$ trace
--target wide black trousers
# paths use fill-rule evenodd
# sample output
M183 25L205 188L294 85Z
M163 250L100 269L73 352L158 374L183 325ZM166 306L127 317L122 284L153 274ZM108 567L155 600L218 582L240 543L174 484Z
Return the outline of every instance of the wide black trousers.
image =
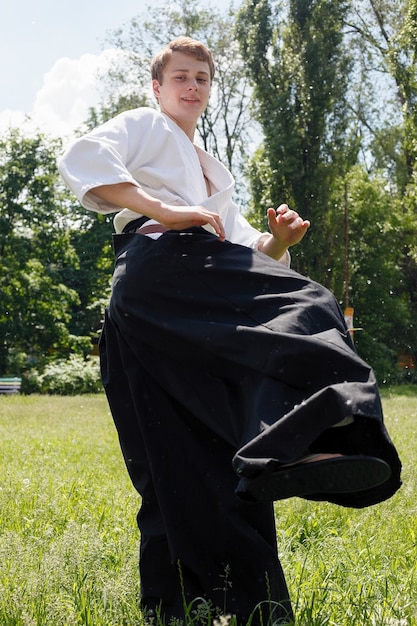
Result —
M142 603L146 609L160 608L163 616L184 618L184 606L201 597L223 612L235 614L243 625L258 604L264 609L264 620L271 610L277 623L292 616L285 579L278 558L272 504L245 502L244 485L272 463L290 462L309 451L367 454L385 459L391 467L391 479L382 486L354 494L335 494L323 498L345 506L360 507L371 505L390 497L400 486L400 461L384 426L379 395L371 368L356 354L336 300L325 288L258 252L216 238L199 227L182 232L169 231L156 240L137 234L115 235L116 262L112 294L100 343L102 378L130 476L143 501L137 518L141 534L140 565ZM332 428L345 418L353 416L353 424Z

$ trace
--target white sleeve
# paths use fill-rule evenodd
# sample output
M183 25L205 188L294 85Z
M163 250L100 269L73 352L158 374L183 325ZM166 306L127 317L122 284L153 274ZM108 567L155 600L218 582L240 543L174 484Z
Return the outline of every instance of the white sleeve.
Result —
M128 169L129 153L129 143L126 117L122 114L73 142L58 161L58 169L64 180L84 207L102 213L107 213L119 211L121 207L110 204L94 195L91 190L97 186L126 182L139 186L138 182L134 178Z

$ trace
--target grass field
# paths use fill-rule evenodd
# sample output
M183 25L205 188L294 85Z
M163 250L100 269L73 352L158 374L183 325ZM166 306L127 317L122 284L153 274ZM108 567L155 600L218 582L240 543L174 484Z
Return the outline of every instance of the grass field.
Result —
M144 623L137 606L138 589L137 556L139 540L135 518L140 499L131 486L120 454L117 439L104 395L75 397L19 396L0 396L1 473L0 480L0 626L133 626ZM276 503L277 533L281 559L290 589L299 626L396 626L417 625L417 509L416 486L417 448L415 435L417 420L417 389L411 386L384 393L383 400L387 424L404 464L403 487L392 499L382 504L360 511L295 499Z

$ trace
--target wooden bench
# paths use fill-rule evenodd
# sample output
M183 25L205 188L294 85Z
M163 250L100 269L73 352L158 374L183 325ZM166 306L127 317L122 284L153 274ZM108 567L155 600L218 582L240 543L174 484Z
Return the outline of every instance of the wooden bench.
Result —
M21 382L21 378L15 377L10 377L6 378L0 378L0 394L17 394L20 392Z

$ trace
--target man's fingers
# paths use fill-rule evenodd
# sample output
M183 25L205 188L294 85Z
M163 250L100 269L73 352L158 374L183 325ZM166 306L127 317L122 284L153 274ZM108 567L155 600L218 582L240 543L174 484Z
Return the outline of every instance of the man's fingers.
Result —
M301 217L297 216L290 224L289 222L288 227L293 230L294 230L298 228L303 225L304 222Z

